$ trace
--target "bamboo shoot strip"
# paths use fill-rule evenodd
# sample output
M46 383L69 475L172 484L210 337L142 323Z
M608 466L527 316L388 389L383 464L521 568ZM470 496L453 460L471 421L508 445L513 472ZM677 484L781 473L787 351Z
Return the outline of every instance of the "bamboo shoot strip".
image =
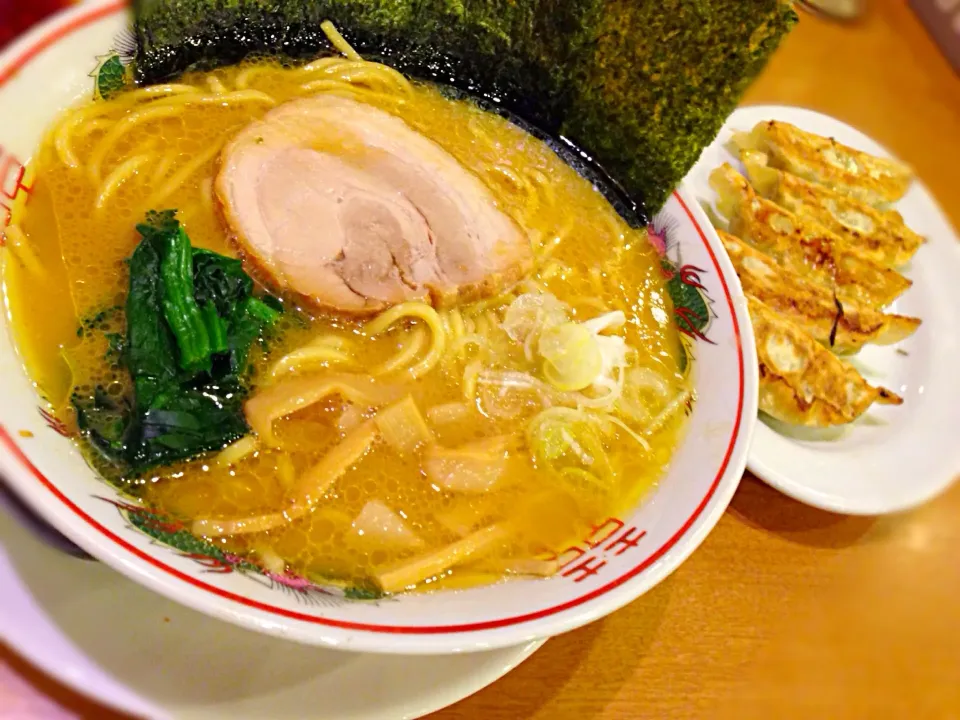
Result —
M425 545L424 541L413 531L400 515L379 500L372 500L366 504L352 525L359 536L371 539L386 544L390 544L403 549L420 549Z
M378 413L375 419L378 428L386 443L402 456L410 456L420 448L433 442L434 438L413 398L409 395L400 401L389 406Z
M341 373L312 377L296 378L281 382L259 393L245 404L245 415L250 426L257 434L262 442L269 446L275 446L277 441L273 431L273 424L276 420L299 411L334 395L339 395L351 402L367 407L380 406L395 398L397 394L394 387L378 386L370 376Z
M213 464L217 466L228 466L235 465L258 450L257 438L251 435L247 435L225 448L213 458Z
M368 421L349 434L344 440L333 448L316 464L306 471L289 497L289 507L277 512L231 520L201 519L194 522L192 528L194 534L209 537L217 537L265 532L298 520L310 513L317 505L331 485L351 467L359 461L379 436L374 422Z
M482 529L445 547L405 562L391 569L378 573L374 579L384 592L399 592L437 575L472 558L485 554L510 537L510 530L506 524L495 524Z
M427 476L431 482L448 491L475 494L483 494L496 489L501 483L507 464L507 452L516 437L507 435L484 439L453 448L445 448L434 444L426 450L424 465Z

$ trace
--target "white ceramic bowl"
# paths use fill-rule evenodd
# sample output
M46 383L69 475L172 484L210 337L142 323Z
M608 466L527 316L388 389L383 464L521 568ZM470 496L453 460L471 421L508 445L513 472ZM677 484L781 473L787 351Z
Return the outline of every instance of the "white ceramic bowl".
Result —
M673 195L654 223L666 256L685 285L683 316L698 329L690 343L697 396L686 439L656 491L632 515L609 519L563 555L560 575L549 580L518 581L468 591L406 596L378 602L345 598L342 592L291 577L279 577L208 547L201 552L180 550L178 528L123 505L123 499L89 469L76 448L43 413L41 401L24 371L6 326L0 336L0 381L4 398L0 407L0 473L13 490L49 522L91 555L152 589L193 608L253 629L308 643L360 651L394 653L454 653L503 647L564 632L602 617L642 595L669 574L701 543L724 511L742 476L757 409L757 371L753 338L740 287L718 239L690 194L682 189ZM127 26L125 4L114 0L83 4L36 29L0 56L0 179L3 183L0 205L15 208L29 197L29 176L21 172L57 111L92 91L91 71Z

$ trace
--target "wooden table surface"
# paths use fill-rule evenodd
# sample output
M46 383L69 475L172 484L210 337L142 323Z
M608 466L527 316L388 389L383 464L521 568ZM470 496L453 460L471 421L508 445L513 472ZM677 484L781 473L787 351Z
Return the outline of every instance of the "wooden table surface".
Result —
M714 532L677 572L641 599L604 620L551 641L520 668L486 690L434 716L438 720L585 720L698 718L713 719L960 719L960 483L939 499L916 511L878 519L843 517L808 508L773 491L748 475ZM836 24L806 16L748 95L746 103L783 103L823 110L865 131L915 167L955 225L960 228L960 82L903 0L870 0L866 17L854 26ZM0 657L34 686L83 717L112 718L112 714L72 695L0 648Z

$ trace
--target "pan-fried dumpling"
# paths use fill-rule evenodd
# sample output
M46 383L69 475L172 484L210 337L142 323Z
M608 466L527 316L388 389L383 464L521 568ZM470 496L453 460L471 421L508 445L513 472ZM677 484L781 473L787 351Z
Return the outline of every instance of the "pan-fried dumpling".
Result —
M738 238L719 229L720 237L740 280L745 293L759 300L783 317L792 321L820 343L837 353L856 353L866 343L885 345L896 343L912 334L921 323L920 319L892 314L886 315L874 309L849 300L841 302L827 289L780 265L770 257L749 246Z
M896 211L881 211L852 197L834 191L791 174L768 166L769 158L768 154L746 149L740 154L750 180L757 193L796 215L799 219L814 221L844 239L863 256L889 267L899 267L908 262L924 241L923 237L912 231Z
M734 144L741 149L759 150L768 154L772 166L855 198L876 207L885 207L899 200L906 194L914 175L913 170L907 165L896 160L877 157L846 146L832 139L806 132L788 123L770 120L758 123L750 133L738 133L733 138Z
M780 316L764 303L748 295L748 306L756 339L759 368L759 406L761 410L786 423L809 427L827 427L850 423L864 413L874 402L899 405L904 401L888 389L871 387L854 368L835 356L794 323Z
M719 195L717 209L729 220L729 231L755 248L771 256L779 263L836 293L841 300L851 299L875 308L887 305L911 286L912 282L897 272L860 255L838 236L814 222L803 220L758 195L743 176L727 163L711 172L710 182Z

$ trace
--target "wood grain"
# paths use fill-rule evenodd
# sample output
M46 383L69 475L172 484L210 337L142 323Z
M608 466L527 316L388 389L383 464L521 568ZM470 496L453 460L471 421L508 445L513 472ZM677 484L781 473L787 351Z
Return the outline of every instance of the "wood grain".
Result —
M436 720L585 720L701 718L717 719L960 719L960 485L920 510L879 519L842 517L808 508L783 496L747 476L716 530L676 573L644 597L601 622L553 640L516 671L489 688L435 716ZM915 167L956 226L960 226L960 190L956 187L960 160L960 81L907 7L898 0L872 0L861 22L845 26L806 16L747 96L746 103L778 103L809 107L834 115L872 136ZM78 698L0 650L0 656L37 687L85 717L116 717Z
M675 574L641 599L599 623L553 640L513 673L486 690L435 716L439 720L491 720L738 719L960 719L960 486L918 511L879 519L842 517L802 506L747 475L723 519L701 547ZM774 103L807 107L828 113L866 132L913 166L956 226L960 226L960 80L907 6L898 0L872 0L858 24L835 23L805 15L746 97L744 104Z

